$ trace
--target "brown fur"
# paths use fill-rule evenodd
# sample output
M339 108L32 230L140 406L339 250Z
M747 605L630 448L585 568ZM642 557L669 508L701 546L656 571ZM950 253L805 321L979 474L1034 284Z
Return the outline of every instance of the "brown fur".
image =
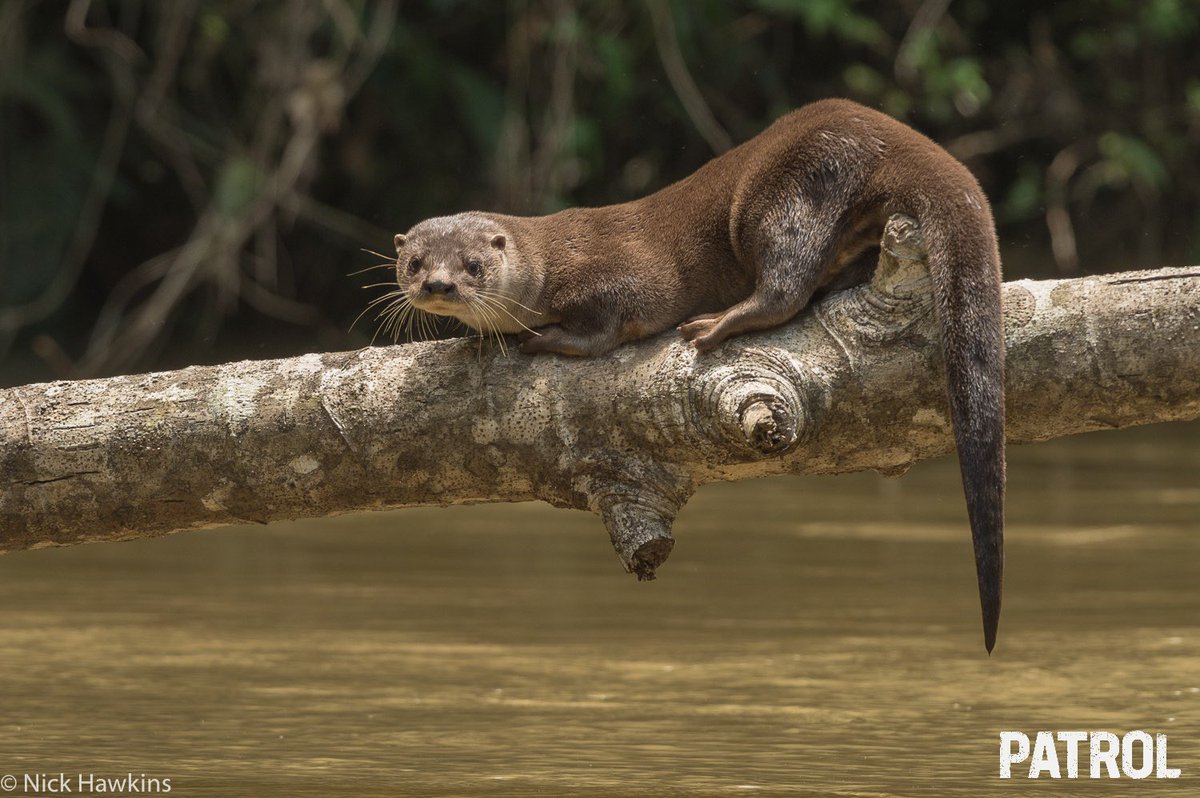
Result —
M846 100L823 100L792 111L752 139L705 164L693 174L645 198L608 207L571 209L538 218L474 212L427 220L397 239L397 279L416 308L456 317L477 329L521 333L523 351L593 356L674 326L701 351L710 351L730 336L783 324L802 310L818 291L842 288L865 279L887 217L898 212L916 217L924 233L948 373L951 407L975 545L987 649L994 645L1001 593L1004 465L1003 370L999 257L989 203L970 172L931 140L890 117Z

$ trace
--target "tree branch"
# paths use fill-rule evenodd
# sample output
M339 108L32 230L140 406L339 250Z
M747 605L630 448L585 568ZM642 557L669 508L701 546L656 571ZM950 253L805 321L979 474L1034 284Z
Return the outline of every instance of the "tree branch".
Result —
M0 551L149 536L178 530L419 505L541 499L559 507L590 509L603 517L625 569L651 579L674 545L669 530L676 513L698 484L783 473L840 473L869 469L900 475L914 462L953 450L941 360L919 231L910 219L894 216L887 227L876 277L867 285L833 294L783 328L730 341L714 354L702 355L670 333L591 360L479 353L477 342L463 339L97 380L29 385L0 392ZM1200 269L1190 268L1004 285L1008 358L1008 438L1016 444L1098 429L1200 417Z

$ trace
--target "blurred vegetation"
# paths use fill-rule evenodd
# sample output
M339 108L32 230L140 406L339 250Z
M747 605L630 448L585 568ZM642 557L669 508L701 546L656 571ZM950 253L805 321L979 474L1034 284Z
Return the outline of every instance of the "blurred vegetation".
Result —
M1196 0L1064 0L1055 3L967 0L555 0L367 2L363 0L72 0L69 4L0 0L0 379L5 383L358 347L371 339L371 320L346 333L383 271L346 276L377 261L359 247L389 252L391 234L431 215L478 207L522 214L630 199L681 178L728 145L746 139L791 107L825 96L848 96L899 117L942 142L978 175L995 206L1009 277L1200 262L1200 2Z

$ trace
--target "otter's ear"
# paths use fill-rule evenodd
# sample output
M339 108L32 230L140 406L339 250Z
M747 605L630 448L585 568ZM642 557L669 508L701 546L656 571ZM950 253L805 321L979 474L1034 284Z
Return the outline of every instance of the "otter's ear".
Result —
M496 234L491 240L491 245L495 248L499 250L505 249L507 241L506 236L502 234Z
M394 244L398 254L404 244L406 240L406 235L397 233L394 237Z

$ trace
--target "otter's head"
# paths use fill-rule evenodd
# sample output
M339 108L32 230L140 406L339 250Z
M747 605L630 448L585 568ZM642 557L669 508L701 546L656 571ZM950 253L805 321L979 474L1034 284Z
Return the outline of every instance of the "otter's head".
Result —
M464 213L453 216L432 218L419 223L406 234L397 234L394 239L397 252L396 275L398 284L415 308L429 313L453 317L478 330L514 332L522 328L512 317L506 300L515 299L508 261L509 237L501 226L487 217L476 213Z

